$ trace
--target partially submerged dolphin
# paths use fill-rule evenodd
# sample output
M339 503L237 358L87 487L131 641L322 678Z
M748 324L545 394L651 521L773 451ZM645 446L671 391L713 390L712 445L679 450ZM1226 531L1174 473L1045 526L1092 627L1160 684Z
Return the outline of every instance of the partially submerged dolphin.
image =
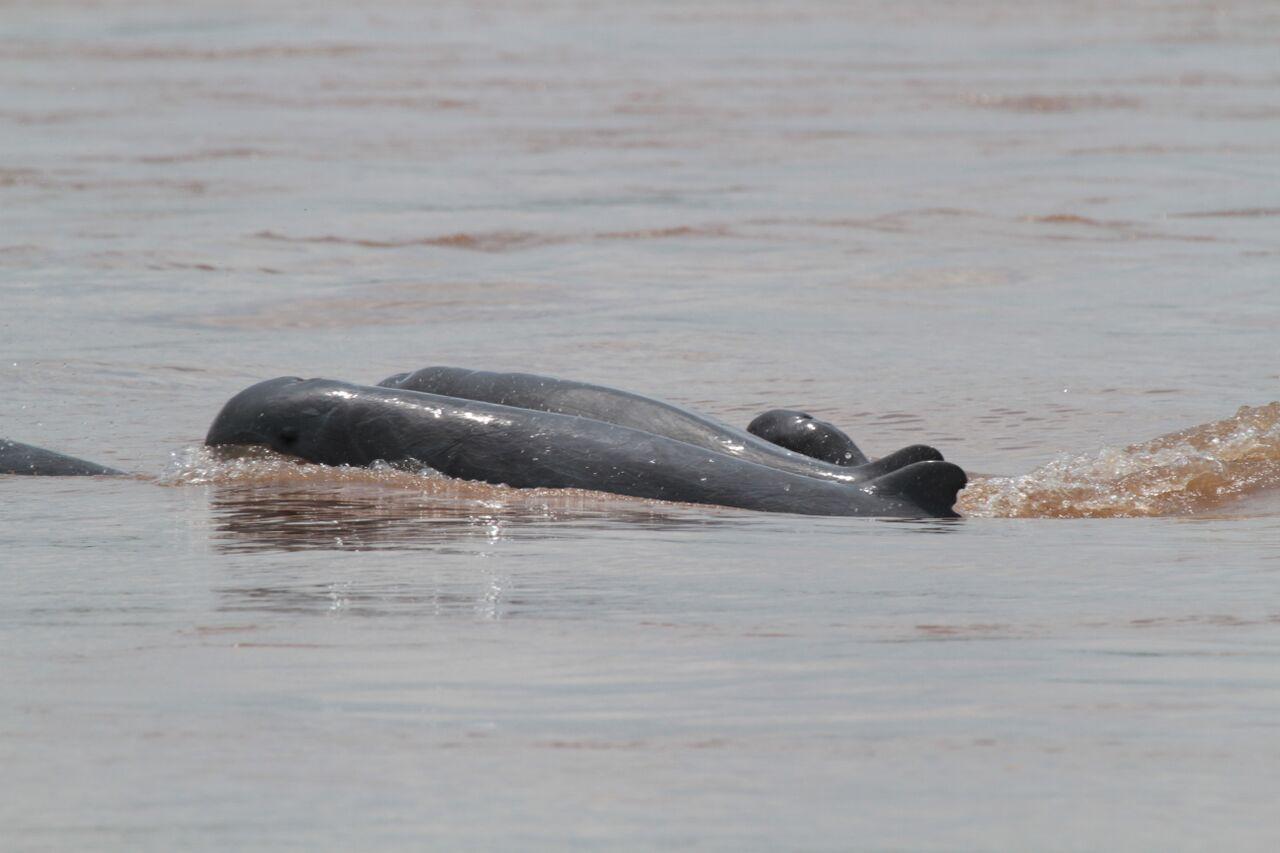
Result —
M585 417L667 437L748 461L803 475L850 482L874 479L909 463L943 459L938 450L922 445L912 445L871 464L847 435L830 425L798 412L776 410L757 417L746 432L678 406L641 395L603 386L525 373L501 373L437 366L395 375L378 384L384 386L553 413Z
M257 444L313 462L362 466L377 462L426 466L455 477L521 487L580 488L642 497L806 514L954 517L953 503L966 475L931 448L917 444L870 463L843 432L804 413L777 409L757 417L745 432L680 407L615 389L527 374L432 368L389 378L379 387L287 377L255 385L233 398L216 418L206 441L211 445ZM124 474L116 469L0 438L0 473L55 476ZM407 386L439 389L430 394Z
M859 482L795 472L648 430L589 417L421 392L401 387L363 386L330 380L283 377L256 384L234 396L214 420L205 442L210 445L259 445L321 464L366 466L376 462L425 466L448 476L524 488L578 488L654 499L720 505L773 512L842 516L956 517L953 507L957 492L967 484L961 468L932 456L915 462L911 447L878 462L875 476L864 470Z
M57 453L52 451L6 439L0 438L0 474L10 474L56 476L103 475L121 475L123 472L94 463Z

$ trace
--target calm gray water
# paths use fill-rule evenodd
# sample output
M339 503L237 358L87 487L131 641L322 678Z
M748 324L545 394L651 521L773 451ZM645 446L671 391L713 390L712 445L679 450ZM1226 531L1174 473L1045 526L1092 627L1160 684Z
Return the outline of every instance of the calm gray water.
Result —
M0 849L545 849L606 848L954 850L1275 849L1280 757L1280 327L1280 13L1272 3L525 3L521 4L204 2L5 4L0 21L0 434L138 472L136 480L0 478ZM955 523L802 518L257 462L216 462L197 447L220 404L248 383L286 373L367 382L430 363L526 370L615 385L695 407L740 425L770 406L804 407L845 427L871 455L924 440L978 476Z

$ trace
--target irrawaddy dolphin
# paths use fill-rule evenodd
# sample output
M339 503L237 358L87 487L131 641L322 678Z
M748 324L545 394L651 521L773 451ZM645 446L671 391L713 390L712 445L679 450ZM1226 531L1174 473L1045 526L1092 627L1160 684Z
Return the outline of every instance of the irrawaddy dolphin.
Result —
M365 466L376 461L430 467L450 476L520 487L581 488L642 497L806 514L952 517L956 494L966 481L964 473L931 448L916 444L869 463L845 433L800 411L774 410L757 417L745 432L677 406L615 389L540 376L437 367L392 377L376 388L326 380L278 379L253 386L231 400L216 419L206 441L212 445L257 444L316 463ZM62 476L123 474L116 469L0 438L0 474Z
M798 474L850 482L873 479L912 462L943 459L938 451L920 444L905 448L871 465L849 437L831 425L799 412L776 410L757 417L745 432L681 407L641 395L602 386L525 373L501 373L437 366L388 377L379 385L553 413L579 416L657 434L749 461Z
M119 475L124 473L111 468L44 449L6 439L0 438L0 474L40 475L47 476L113 475Z
M779 449L776 457L788 466L763 464L744 457L734 448L708 446L705 437L694 443L664 434L685 429L683 417L662 426L663 433L616 422L633 418L624 411L614 414L615 422L580 415L385 386L363 386L330 380L283 377L256 384L233 397L215 419L205 440L208 445L259 445L321 464L363 466L378 462L424 466L452 477L520 487L579 488L652 499L719 505L766 511L839 516L951 517L957 492L967 483L965 473L929 448L907 449L858 469L843 469ZM810 473L793 470L803 460L825 466ZM835 476L828 469L855 474L855 481ZM624 400L635 396L611 392Z

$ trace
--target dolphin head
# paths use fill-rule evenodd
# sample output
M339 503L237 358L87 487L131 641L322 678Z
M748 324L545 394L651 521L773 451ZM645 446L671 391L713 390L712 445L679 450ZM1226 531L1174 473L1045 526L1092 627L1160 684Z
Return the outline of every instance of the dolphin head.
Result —
M755 418L747 427L748 432L779 446L831 464L848 467L866 464L867 458L847 434L828 422L817 419L805 412L778 409L766 412Z
M281 377L253 385L231 398L224 406L211 425L205 440L208 446L235 445L259 445L282 453L313 459L315 455L314 441L319 427L337 403L324 393L317 393L314 380L306 380L296 377Z

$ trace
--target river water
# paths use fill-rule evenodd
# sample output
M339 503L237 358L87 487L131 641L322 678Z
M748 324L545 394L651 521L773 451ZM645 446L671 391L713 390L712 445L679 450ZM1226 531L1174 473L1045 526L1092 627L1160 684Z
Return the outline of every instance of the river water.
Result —
M131 479L0 478L0 767L0 849L1054 849L1275 849L1280 760L1280 108L1280 11L1271 3L482 3L137 2L6 4L0 14L0 434L138 473ZM975 475L954 523L807 518L298 466L272 459L216 461L198 446L220 404L249 383L283 374L370 382L431 363L552 374L645 392L742 424L767 407L801 407L844 427L871 456L927 441Z

